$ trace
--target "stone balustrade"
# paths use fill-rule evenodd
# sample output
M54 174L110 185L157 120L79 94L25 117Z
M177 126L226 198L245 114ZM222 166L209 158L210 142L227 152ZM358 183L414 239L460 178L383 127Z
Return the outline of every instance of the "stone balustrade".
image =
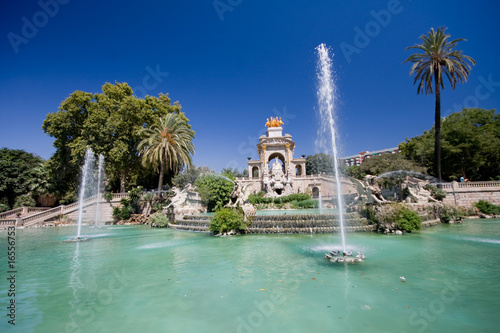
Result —
M437 183L433 184L446 192L447 196L443 200L444 203L466 207L471 207L480 200L488 201L496 205L500 205L500 181L489 181L467 182L457 182L455 181L450 183Z

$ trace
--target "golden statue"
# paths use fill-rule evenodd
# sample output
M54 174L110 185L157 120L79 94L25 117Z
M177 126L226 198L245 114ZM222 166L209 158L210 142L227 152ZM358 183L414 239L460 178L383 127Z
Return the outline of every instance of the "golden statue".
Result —
M271 119L270 121L268 117L265 126L270 127L279 127L283 124L284 124L280 117L276 117L276 118L271 117Z

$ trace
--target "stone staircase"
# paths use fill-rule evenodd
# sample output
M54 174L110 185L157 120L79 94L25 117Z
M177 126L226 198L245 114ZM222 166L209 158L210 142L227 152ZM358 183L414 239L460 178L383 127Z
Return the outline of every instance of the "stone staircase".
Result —
M58 220L61 216L65 216L72 220L77 221L79 208L79 202L68 205L61 205L57 207L47 209L43 208L23 207L5 212L0 214L0 228L5 228L6 226L13 225L28 227L46 223L54 220ZM111 221L112 217L113 208L120 205L121 198L128 198L128 193L115 193L109 203L99 197L100 213L100 223ZM88 223L95 221L96 217L97 198L95 196L85 200L83 204L83 220ZM20 217L16 216L20 213Z

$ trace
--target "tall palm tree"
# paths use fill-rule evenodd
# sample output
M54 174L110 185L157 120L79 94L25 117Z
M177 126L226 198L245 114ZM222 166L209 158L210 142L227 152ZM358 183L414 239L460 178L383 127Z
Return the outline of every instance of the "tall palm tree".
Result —
M157 122L150 127L141 129L140 135L144 137L141 141L138 146L139 153L142 157L142 162L144 166L151 165L157 172L159 168L159 174L158 191L160 191L163 184L164 173L168 171L180 171L185 166L192 166L192 160L191 155L194 154L195 149L192 142L195 133L188 126L186 120L176 113L169 113L163 118L158 118Z
M475 66L475 60L468 56L462 54L463 51L453 50L459 41L465 41L465 39L458 39L447 41L451 36L446 33L446 27L440 27L435 31L433 27L428 34L420 36L423 44L417 44L406 48L406 50L415 49L423 52L410 55L405 61L413 63L409 76L416 74L414 84L419 81L417 94L425 91L426 94L432 94L434 89L436 98L435 105L435 145L434 156L436 177L441 181L441 106L440 100L441 89L444 89L443 72L450 82L452 89L455 89L456 83L466 82L471 68L468 62Z

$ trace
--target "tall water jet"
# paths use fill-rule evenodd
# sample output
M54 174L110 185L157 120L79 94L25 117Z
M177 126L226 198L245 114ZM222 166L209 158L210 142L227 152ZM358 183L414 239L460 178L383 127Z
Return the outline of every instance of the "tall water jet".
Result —
M333 155L333 164L336 185L337 199L338 215L339 219L342 243L342 249L345 254L346 251L344 225L344 209L340 176L340 172L338 162L334 116L334 109L336 93L336 88L333 81L332 74L332 61L328 53L328 49L325 44L320 44L316 49L318 56L317 68L318 90L318 103L322 126L322 130L329 137L331 148Z
M318 209L320 214L322 213L323 209L323 205L321 192L319 192L318 195Z
M80 185L79 194L78 201L79 199L78 217L77 226L77 240L80 239L81 227L82 222L83 218L83 208L85 199L89 197L89 192L88 188L91 181L93 175L94 163L95 158L93 152L89 147L86 151L84 163L82 169L81 181Z
M102 184L104 165L104 156L101 154L99 154L98 161L98 171L97 175L96 194L96 209L95 226L97 227L100 220L100 205L102 193L101 184Z

